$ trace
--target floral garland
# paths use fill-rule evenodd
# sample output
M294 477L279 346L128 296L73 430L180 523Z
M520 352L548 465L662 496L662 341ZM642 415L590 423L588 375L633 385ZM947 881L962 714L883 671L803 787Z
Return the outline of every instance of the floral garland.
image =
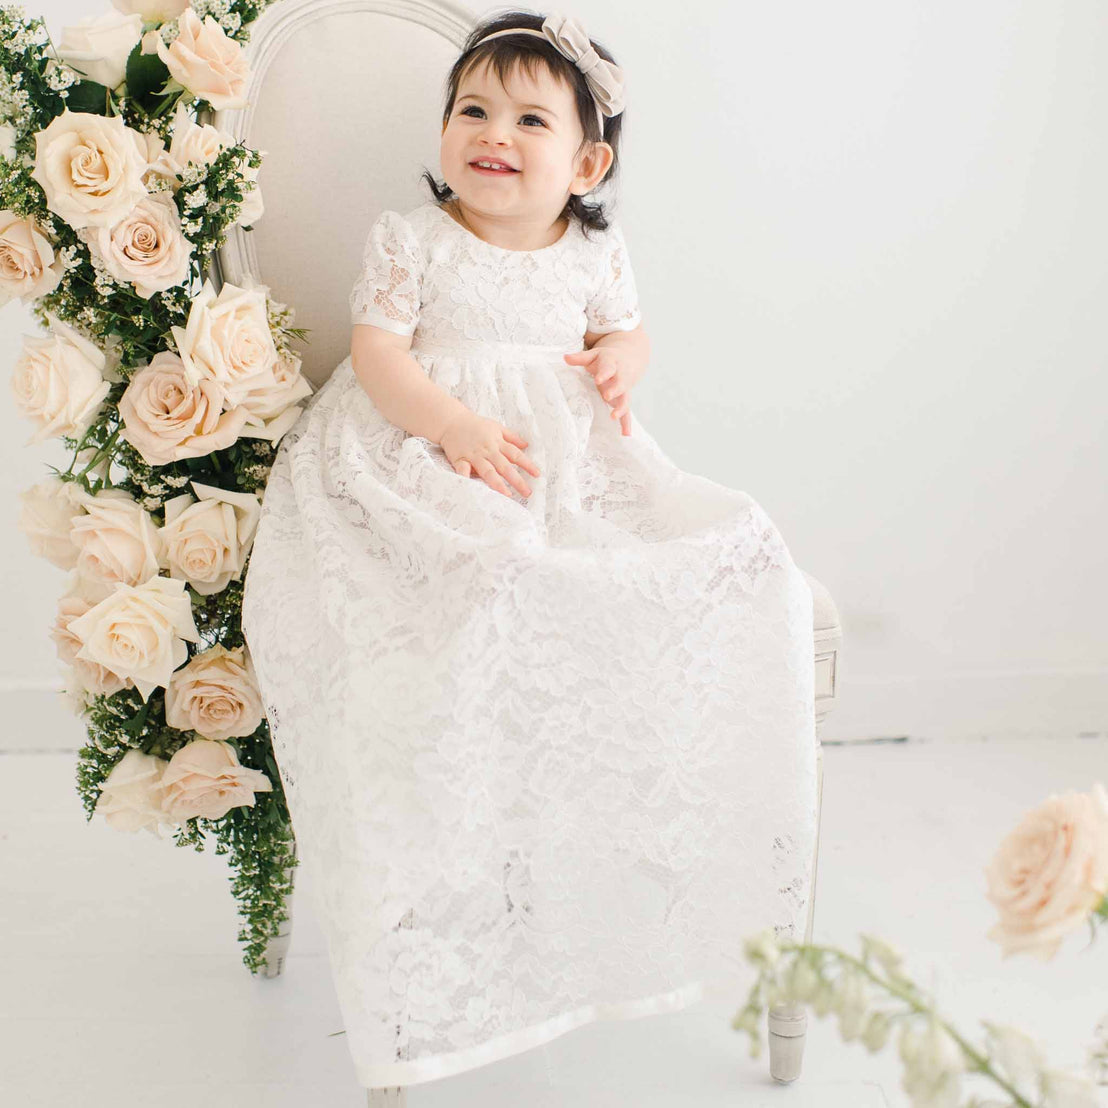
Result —
M267 0L114 0L115 9L64 29L55 47L44 24L16 6L0 7L0 304L19 297L47 332L26 337L11 380L16 404L35 427L27 445L58 437L74 455L69 465L21 494L20 525L36 553L70 574L51 633L67 678L66 701L86 723L88 740L79 753L76 784L89 821L98 812L116 830L148 832L202 852L209 831L237 874L231 885L244 920L245 965L256 974L286 912L296 848L255 674L240 628L242 589L265 485L279 439L294 424L311 389L289 340L304 337L285 305L271 302L266 285L213 287L207 262L235 223L248 231L264 211L257 182L262 155L203 120L210 110L244 106L250 71L242 47Z

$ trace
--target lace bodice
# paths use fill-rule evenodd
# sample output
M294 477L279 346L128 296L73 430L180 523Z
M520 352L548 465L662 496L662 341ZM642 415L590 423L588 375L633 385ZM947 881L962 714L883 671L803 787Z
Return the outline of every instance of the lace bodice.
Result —
M579 342L586 330L596 333L633 329L641 320L638 297L621 226L613 221L605 231L585 230L573 219L558 241L535 251L517 251L490 244L463 227L437 203L427 202L404 216L389 208L380 213L366 237L361 271L350 293L351 323L368 323L398 334L413 335L413 345L450 346L475 341L570 347Z

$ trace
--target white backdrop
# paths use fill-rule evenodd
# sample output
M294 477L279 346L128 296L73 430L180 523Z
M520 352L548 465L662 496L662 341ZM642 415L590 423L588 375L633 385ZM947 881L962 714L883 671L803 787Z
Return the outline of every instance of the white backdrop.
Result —
M742 0L683 6L580 1L568 8L628 72L621 213L653 349L652 364L635 394L635 412L680 466L751 493L777 522L799 565L827 584L839 606L845 636L840 705L824 729L824 739L1108 730L1108 605L1105 584L1108 378L1102 320L1107 300L1108 84L1098 63L1108 54L1108 11L1100 0L1048 3L844 0L833 6L808 0L777 7ZM31 427L16 412L8 391L0 409L6 456L0 479L5 518L0 547L7 587L8 633L0 638L0 688L12 723L0 746L78 745L85 732L75 716L58 733L30 723L61 680L48 632L65 574L35 557L15 525L20 492L68 460L57 443L24 448ZM34 319L15 301L0 309L0 357L8 375ZM52 34L107 5L73 0L27 0L27 11L44 15Z

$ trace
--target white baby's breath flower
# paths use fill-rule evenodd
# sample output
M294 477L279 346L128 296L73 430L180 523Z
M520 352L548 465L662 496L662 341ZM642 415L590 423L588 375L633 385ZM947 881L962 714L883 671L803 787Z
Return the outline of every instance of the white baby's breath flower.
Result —
M1081 1075L1071 1074L1053 1070L1046 1070L1042 1076L1042 1091L1043 1095L1042 1108L1097 1108L1100 1103L1095 1087L1089 1078Z
M891 1029L891 1022L886 1012L874 1011L870 1015L861 1036L861 1040L868 1050L875 1053L881 1050L887 1042Z
M780 952L776 944L773 930L767 928L744 942L744 952L747 959L757 964L769 966L775 965L780 956Z
M1046 1060L1039 1046L1027 1034L1012 1026L982 1021L987 1031L987 1039L990 1055L1005 1077L1027 1098L1032 1097L1041 1072L1046 1067Z

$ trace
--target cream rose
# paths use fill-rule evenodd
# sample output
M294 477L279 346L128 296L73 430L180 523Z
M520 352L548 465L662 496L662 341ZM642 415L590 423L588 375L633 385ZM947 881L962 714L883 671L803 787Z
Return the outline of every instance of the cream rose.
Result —
M69 481L52 475L19 494L21 509L17 525L28 538L33 553L44 558L61 569L70 570L76 566L79 551L70 534L74 521L85 513L84 505L91 497L79 482Z
M149 298L155 293L182 284L189 276L192 244L184 237L176 204L171 195L163 191L144 196L122 220L110 228L102 227L87 229L83 234L92 252L100 258L105 268L119 281L132 283L138 296Z
M112 488L99 491L85 501L85 512L74 520L70 534L79 551L76 568L84 576L109 583L122 582L132 585L139 585L158 573L162 547L159 531L149 513L127 492Z
M94 605L89 599L79 594L70 594L61 598L58 603L56 617L50 635L54 642L59 660L71 667L74 676L86 692L109 695L134 685L132 681L123 678L102 666L77 656L83 641L79 636L69 630L69 625L73 620L89 611Z
M300 372L301 360L298 355L281 353L274 371L274 385L264 385L247 393L240 404L249 414L248 422L240 437L263 439L275 442L296 422L303 410L296 402L311 395L313 391L311 384Z
M246 89L251 73L244 52L237 41L228 37L218 22L210 14L201 21L192 7L186 7L178 18L179 35L167 46L159 36L156 44L158 54L176 80L190 92L209 103L216 110L246 107Z
M164 774L169 764L165 760L132 748L114 766L103 784L94 812L103 815L108 826L115 830L131 832L145 830L160 836L159 825L171 823L164 809L165 791L163 783Z
M177 17L189 4L189 0L112 0L113 6L119 11L125 14L136 13L141 16L144 23L151 23L160 24L168 22Z
M245 647L228 650L219 644L204 652L193 656L188 664L175 672L167 689L165 701L166 722L171 727L181 730L193 730L206 739L219 740L250 735L259 727L264 713L251 660L245 656Z
M243 169L246 180L254 183L254 189L244 190L240 212L233 224L251 228L264 213L264 205L260 187L257 183L257 178L261 167L252 167L244 164ZM263 156L267 152L259 151Z
M126 64L129 55L142 36L143 18L138 14L125 14L118 11L110 11L96 16L87 16L75 24L63 28L55 50L59 58L86 78L113 89L125 80Z
M210 124L199 124L191 116L182 103L178 102L173 123L169 154L174 163L182 169L191 163L200 166L211 165L223 150L236 144L231 134Z
M141 133L126 126L121 116L104 116L88 113L76 113L67 109L43 130L35 133L36 148L35 165L31 176L44 190L48 207L75 229L87 226L111 226L124 217L146 193L143 177L147 170L145 141Z
M987 898L998 908L1000 919L986 935L1003 946L1002 958L1024 951L1044 961L1054 957L1065 934L1082 926L1092 911L1108 893L1108 791L1098 782L1089 794L1072 791L1060 796L1056 794L1029 812L1003 842L985 872L988 885Z
M254 806L256 793L272 791L272 784L262 772L241 765L233 747L227 743L199 738L184 746L174 754L165 770L162 781L165 787L163 806L166 813L180 824L192 818L219 820L233 807Z
M124 424L119 437L132 445L149 465L167 465L182 458L199 457L230 446L239 438L248 414L244 408L224 412L225 391L221 383L208 379L193 385L179 356L171 351L161 351L144 367L136 371L119 401L119 411Z
M226 407L236 407L251 391L275 387L278 354L268 323L267 299L264 288L242 288L229 283L224 284L217 296L210 277L191 305L186 327L173 326L172 330L180 356L193 385L207 378L219 382L226 391Z
M260 502L256 493L238 493L192 481L198 500L185 493L164 503L165 521L161 533L163 548L163 566L169 570L170 576L183 579L202 595L210 595L221 591L231 579L239 580L260 516Z
M56 257L52 246L36 223L30 219L23 219L11 210L0 210L0 306L17 297L26 302L45 295L56 288L64 271L61 259Z
M32 445L51 437L66 435L79 439L96 419L110 390L110 385L102 375L108 363L103 351L66 324L47 312L51 328L48 337L24 335L24 349L15 364L10 386L17 405L25 415L40 425L24 445Z
M188 654L186 642L198 642L200 637L193 618L190 598L182 581L156 575L137 586L120 583L109 596L69 623L69 629L81 638L82 645L76 657L100 664L122 677L132 679L144 702L155 687L168 685L173 670L186 661Z

